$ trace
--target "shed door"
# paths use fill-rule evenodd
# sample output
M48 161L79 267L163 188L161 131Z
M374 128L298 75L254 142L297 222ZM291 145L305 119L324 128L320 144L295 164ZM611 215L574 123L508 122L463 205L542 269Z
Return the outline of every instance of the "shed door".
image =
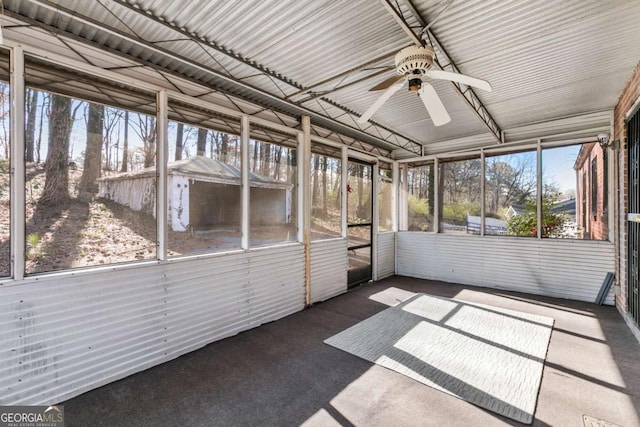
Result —
M640 325L640 269L639 254L640 246L639 242L640 238L640 146L640 110L632 118L628 124L628 190L627 238L628 244L628 255L627 259L628 269L627 273L628 291L627 300L629 313L638 325Z
M372 279L372 220L373 216L372 205L372 174L373 168L371 164L365 163L349 158L348 167L347 206L348 260L348 288L352 287Z

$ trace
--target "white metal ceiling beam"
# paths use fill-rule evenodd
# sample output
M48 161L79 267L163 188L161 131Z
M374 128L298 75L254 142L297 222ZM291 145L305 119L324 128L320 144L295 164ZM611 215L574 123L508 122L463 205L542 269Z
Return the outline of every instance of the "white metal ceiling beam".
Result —
M435 55L434 60L434 65L440 69L457 73L461 73L446 51L428 27L425 21L416 10L410 0L400 0L418 23L421 27L418 35L410 25L402 14L393 4L390 0L381 0L381 2L412 41L419 46L424 46L427 44L434 48ZM450 82L456 90L463 98L489 130L498 143L503 143L502 131L487 109L475 93L471 87L455 82ZM426 41L421 37L426 37Z
M99 22L89 17L80 15L73 11L47 0L27 0L32 3L50 10L71 20L77 21L94 28L116 36L150 51L157 52L173 60L196 68L224 81L235 84L267 98L276 104L295 110L300 115L307 114L315 119L315 123L332 131L341 133L357 141L362 141L375 147L390 151L395 147L417 154L421 147L419 143L397 132L377 124L372 126L380 136L345 123L337 118L306 108L272 93L244 82L239 79L195 62L176 53L163 48L152 43ZM82 37L16 12L10 9L5 5L4 14L48 31L59 36L63 36L93 45L111 53L124 56L139 63L181 77L185 77L168 68L161 67L154 63L140 58L130 56ZM322 100L341 110L341 115L348 115L353 117L354 124L358 116L357 113L328 99ZM207 86L214 87L205 83L200 83ZM272 108L279 108L276 106L266 106ZM387 136L382 137L383 131Z
M131 0L110 0L117 4L145 17L152 20L158 24L172 29L193 42L206 46L271 77L272 81L276 80L286 84L290 87L297 89L297 91L281 98L285 101L298 94L308 93L310 89L287 77L239 54L217 43L213 40L206 38L154 15L152 11L140 9L137 3ZM419 143L400 133L376 123L371 124L406 141L406 143L395 142L389 139L378 136L372 138L380 139L391 145L416 153L421 148ZM306 101L319 98L345 113L351 115L356 119L359 115L344 106L324 97L331 92L324 92L306 99L294 103L299 106ZM375 72L357 82L378 76L381 72ZM356 83L352 83L337 88L341 89ZM376 62L385 58L375 58ZM306 110L300 114L309 114ZM327 119L336 120L332 116ZM360 66L365 67L371 63ZM344 127L344 123L338 122ZM364 131L358 129L359 133ZM357 128L350 127L354 130Z

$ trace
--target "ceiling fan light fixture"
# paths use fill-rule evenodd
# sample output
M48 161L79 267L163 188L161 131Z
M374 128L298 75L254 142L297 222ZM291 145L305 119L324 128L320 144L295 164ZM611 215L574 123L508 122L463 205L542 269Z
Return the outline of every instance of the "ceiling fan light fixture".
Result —
M398 52L395 57L396 70L399 75L404 75L413 74L417 70L424 72L428 71L432 66L434 57L434 53L433 49L429 47L409 46Z

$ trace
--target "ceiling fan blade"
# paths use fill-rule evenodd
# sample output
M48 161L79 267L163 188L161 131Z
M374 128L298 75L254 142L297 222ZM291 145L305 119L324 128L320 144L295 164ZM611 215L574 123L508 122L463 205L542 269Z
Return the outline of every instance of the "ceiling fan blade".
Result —
M401 79L404 79L404 76L401 76L395 75L383 81L370 89L368 90L371 91L375 91L384 90L388 88Z
M369 108L357 121L362 124L366 122L391 96L404 86L405 82L404 77L401 82L397 82L396 84L389 87Z
M427 110L435 126L440 126L450 122L451 119L435 89L429 84L423 82L419 91L419 95Z
M492 87L487 81L457 73L450 72L441 70L430 70L425 73L426 76L431 78L451 81L461 83L465 85L474 87L488 91L492 91Z

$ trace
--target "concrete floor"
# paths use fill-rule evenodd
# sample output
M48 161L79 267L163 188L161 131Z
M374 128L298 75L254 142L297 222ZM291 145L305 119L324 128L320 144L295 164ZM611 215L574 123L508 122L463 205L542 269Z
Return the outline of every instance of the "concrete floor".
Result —
M323 340L384 309L407 292L421 292L492 305L551 317L555 319L533 426L583 426L583 414L625 427L640 426L640 346L614 307L600 307L592 304L394 276L376 283L364 285L350 292L283 319L209 345L197 351L64 402L67 426L338 426L492 426L520 424L423 385L399 374L323 344Z

